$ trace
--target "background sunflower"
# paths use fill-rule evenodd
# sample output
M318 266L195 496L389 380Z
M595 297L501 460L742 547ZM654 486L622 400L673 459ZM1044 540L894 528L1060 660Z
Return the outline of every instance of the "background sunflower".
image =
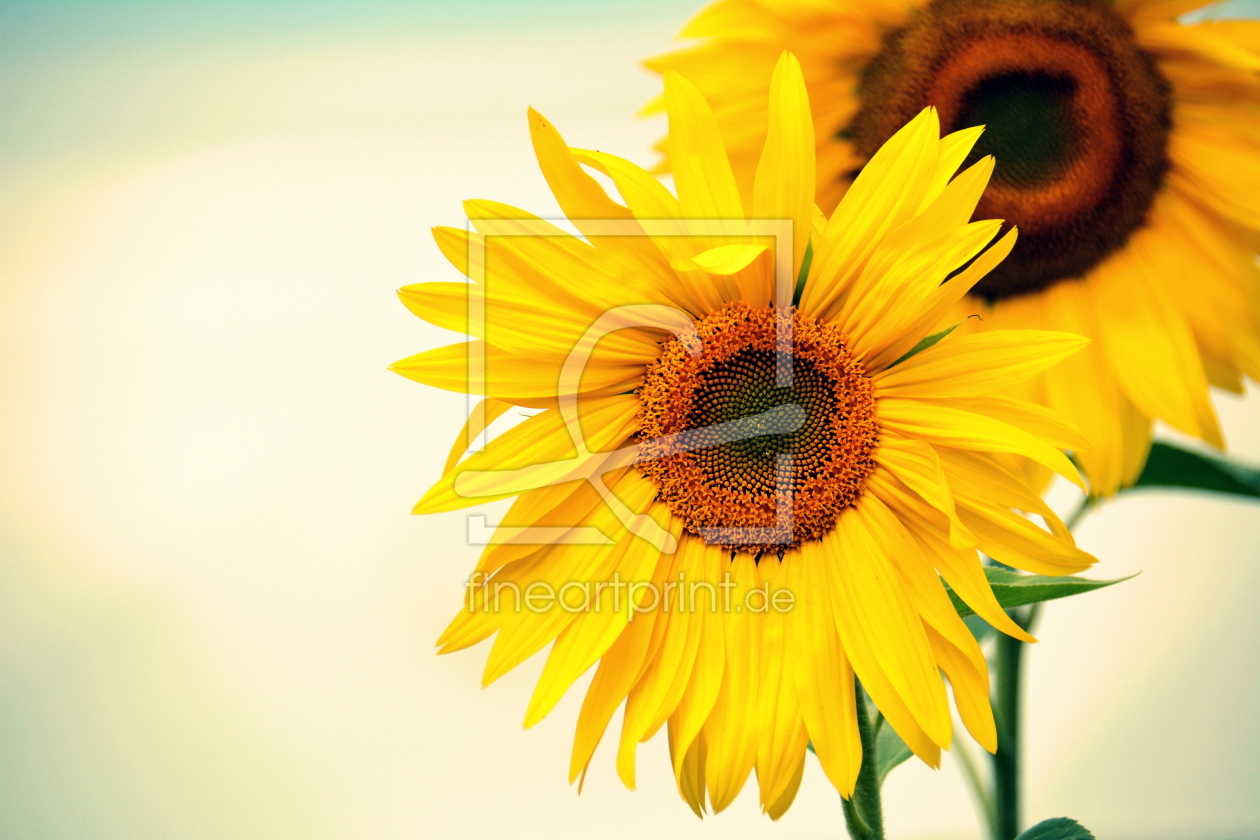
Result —
M1177 17L1201 5L1195 2L1074 0L944 0L910 4L868 0L719 0L698 14L680 33L700 43L646 62L686 74L712 99L737 171L747 174L760 134L761 69L784 47L801 55L814 105L820 201L832 203L895 125L927 104L938 106L947 129L988 124L976 152L997 155L995 182L979 213L1019 226L1023 235L1011 259L982 283L951 318L978 314L967 330L1023 326L1079 332L1096 340L1089 350L1032 385L1026 394L1063 413L1084 431L1094 450L1079 456L1095 494L1110 495L1135 479L1144 462L1154 419L1219 448L1225 444L1208 394L1209 384L1241 394L1244 379L1260 377L1260 279L1253 258L1260 221L1260 23L1239 20L1180 23Z

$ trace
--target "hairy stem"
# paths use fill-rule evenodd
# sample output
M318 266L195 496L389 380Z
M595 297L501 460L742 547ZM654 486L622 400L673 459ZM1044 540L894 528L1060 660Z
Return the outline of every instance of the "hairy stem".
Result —
M991 800L986 781L981 774L980 769L966 744L961 737L955 739L950 752L957 762L980 811L984 818L984 828L990 838L995 833L993 804Z
M992 840L1013 840L1021 830L1021 775L1023 654L1026 643L999 633L995 643L993 666L993 705L998 737L998 751L992 758L993 788L991 796L981 798L985 803ZM1014 621L1026 630L1031 631L1039 620L1043 603L1037 603L1028 608L1007 611ZM1065 526L1072 531L1096 507L1096 500L1086 494L1065 519Z
M884 836L877 749L876 728L869 713L865 693L860 683L855 681L856 710L859 734L862 748L862 763L852 798L842 801L849 836L855 840L884 840Z
M992 759L993 767L993 840L1013 840L1020 833L1020 777L1022 658L1024 643L1003 634L998 636L995 643L995 670L993 703L998 740L998 748Z

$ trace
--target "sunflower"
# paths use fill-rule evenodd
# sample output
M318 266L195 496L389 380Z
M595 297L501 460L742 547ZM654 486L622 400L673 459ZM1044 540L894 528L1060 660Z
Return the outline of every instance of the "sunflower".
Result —
M610 154L570 148L547 121L531 110L530 129L542 173L582 239L521 210L481 200L465 206L479 232L435 228L440 249L473 283L424 283L401 289L402 301L421 318L476 338L398 361L393 370L423 384L484 395L436 485L417 503L416 513L447 512L491 499L514 498L470 580L467 602L438 641L444 653L496 636L484 672L485 685L551 645L525 718L526 727L541 720L584 672L599 663L579 714L569 781L581 779L616 710L625 703L615 766L624 783L634 787L636 746L665 726L680 794L697 814L729 806L755 768L763 810L776 819L791 805L811 742L827 778L845 797L852 793L861 761L854 676L912 751L934 767L952 737L944 673L965 726L989 751L996 748L985 658L949 600L944 582L996 628L1029 639L1003 612L986 581L977 551L1038 574L1070 574L1094 563L1027 483L1017 462L1027 458L1080 483L1062 448L1084 447L1077 432L1047 409L999 393L1079 350L1087 340L1070 334L1028 330L928 336L928 329L1009 252L1015 233L997 240L999 221L969 221L993 168L989 157L956 174L981 132L971 129L942 137L935 110L919 113L877 152L829 219L815 208L813 127L799 62L784 53L769 84L768 132L750 200L742 200L711 110L696 88L674 73L665 78L677 197L647 171ZM538 410L460 460L476 430L515 406ZM784 234L773 249L749 222L767 219ZM611 179L625 205L614 201L584 166Z
M1080 428L1093 449L1078 456L1095 495L1108 496L1137 477L1147 456L1154 419L1215 446L1224 446L1208 385L1241 394L1245 378L1260 378L1260 288L1254 258L1260 226L1260 21L1179 22L1177 17L1203 4L1190 0L719 0L700 12L680 33L701 42L647 62L652 69L677 71L691 79L711 102L742 189L750 190L763 136L766 90L763 75L785 47L801 58L811 98L818 146L818 196L824 210L832 208L875 152L907 119L929 104L938 108L945 130L987 125L971 156L996 155L993 183L978 205L978 217L1000 217L1021 230L1020 243L1006 261L981 281L947 319L979 314L963 329L1040 328L1074 332L1093 338L1090 348L1023 387L1021 395L1053 408Z

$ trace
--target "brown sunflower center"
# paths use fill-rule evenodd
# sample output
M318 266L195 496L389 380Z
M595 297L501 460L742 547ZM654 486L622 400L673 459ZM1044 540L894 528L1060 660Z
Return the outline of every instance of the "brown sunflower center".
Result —
M872 454L879 440L871 382L837 330L800 313L778 316L772 308L754 309L737 302L709 315L697 325L700 352L693 356L685 342L669 340L639 388L642 460L637 467L657 486L659 496L690 531L715 544L751 551L779 551L822 536L833 527L840 511L859 497L874 466Z
M1166 145L1170 122L1169 88L1150 55L1139 49L1125 20L1104 0L933 0L908 25L887 35L881 52L865 67L860 88L862 107L845 131L862 155L869 157L899 128L929 104L937 107L946 132L977 125L987 126L967 163L989 154L996 156L995 174L976 211L976 218L999 218L1020 228L1020 239L1011 256L977 285L973 293L992 300L1039 291L1062 279L1079 277L1121 246L1144 220L1166 172Z

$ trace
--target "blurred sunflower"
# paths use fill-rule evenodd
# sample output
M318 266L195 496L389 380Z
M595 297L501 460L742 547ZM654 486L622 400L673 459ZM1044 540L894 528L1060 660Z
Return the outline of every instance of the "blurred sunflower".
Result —
M1260 286L1254 261L1260 213L1260 22L1230 20L1182 24L1177 17L1203 4L1198 0L897 0L719 0L701 11L680 33L703 41L647 62L652 69L677 71L692 80L712 104L738 179L747 195L762 142L768 69L784 48L800 56L811 97L818 143L819 205L829 211L873 154L906 120L928 105L938 107L945 130L987 125L971 156L996 155L993 183L978 205L978 218L1002 218L1022 231L1012 257L984 278L948 319L979 313L966 330L1030 327L1071 331L1093 338L1091 347L1023 388L1021 394L1061 412L1094 446L1078 457L1096 495L1109 495L1134 480L1144 464L1155 419L1220 448L1224 445L1209 394L1209 383L1240 394L1244 378L1260 378Z
M741 199L710 108L695 87L675 74L665 76L677 197L645 170L610 154L569 148L550 123L531 111L530 126L540 167L561 207L585 241L513 207L469 201L468 216L484 231L514 224L545 235L499 236L436 228L443 253L475 283L425 283L401 289L402 301L421 318L479 339L422 353L393 365L405 377L450 390L468 389L470 355L482 354L480 423L515 405L543 409L460 461L470 433L460 435L444 475L415 508L419 514L453 510L494 498L516 497L471 579L468 602L438 641L444 653L496 636L483 674L486 685L551 644L524 723L541 720L584 672L599 663L579 715L570 780L582 777L615 711L625 703L617 760L618 775L633 788L637 745L666 726L680 793L697 814L729 806L755 767L763 810L780 817L796 795L810 741L830 782L850 796L861 761L854 674L907 745L930 765L951 742L951 719L941 674L948 676L962 720L981 745L996 748L985 658L948 599L942 578L979 614L1006 633L1028 638L1002 611L982 572L978 549L1014 567L1051 575L1079 571L1093 562L1027 484L1015 462L1025 457L1080 482L1060 448L1082 447L1078 434L1043 407L996 395L1080 349L1084 338L1028 329L924 340L930 327L1010 252L1013 231L991 247L999 221L969 222L993 167L986 157L954 177L981 132L972 129L942 137L935 110L921 112L877 152L829 219L814 206L814 137L801 66L785 53L769 87L768 130L751 197ZM798 277L797 304L776 301L776 254L755 236L715 237L712 220L791 219L789 298ZM610 178L626 204L615 203L582 164ZM615 326L596 346L586 337L610 312ZM548 545L531 544L520 528L561 533ZM642 227L637 236L613 236L603 219ZM568 537L593 527L607 536L591 545ZM580 378L570 374L574 353L589 355ZM684 220L664 235L649 232L660 221ZM486 314L470 321L470 300ZM1040 514L1048 531L1022 514Z

